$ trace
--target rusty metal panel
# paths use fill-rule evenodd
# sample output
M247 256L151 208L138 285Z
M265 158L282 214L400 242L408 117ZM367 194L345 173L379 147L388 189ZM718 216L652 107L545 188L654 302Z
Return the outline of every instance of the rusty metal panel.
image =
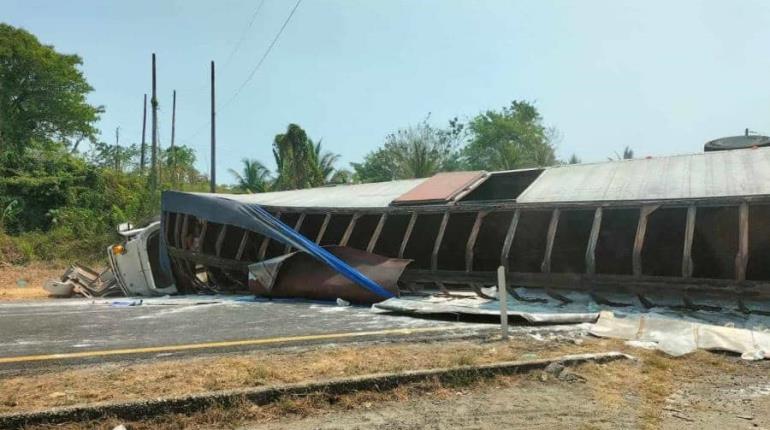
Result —
M393 200L392 205L404 205L434 203L447 203L453 201L458 197L474 189L482 183L487 176L487 173L483 171L473 171L471 172L451 172L439 173L431 177L404 194Z
M369 304L382 301L381 297L356 284L306 253L296 252L249 265L249 289L256 295L279 298L299 298L321 300L334 300L338 298L354 303ZM324 248L332 254L339 258L382 287L397 296L398 292L397 282L411 260L390 258L343 246L329 246Z

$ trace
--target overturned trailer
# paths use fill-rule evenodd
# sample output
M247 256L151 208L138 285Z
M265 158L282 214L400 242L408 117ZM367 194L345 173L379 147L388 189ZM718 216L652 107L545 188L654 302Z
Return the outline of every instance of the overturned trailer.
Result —
M575 291L589 294L596 302L613 305L726 307L748 312L770 312L770 147L500 172L458 172L438 174L430 178L245 195L206 194L165 192L162 204L162 247L169 258L165 265L181 292L249 290L249 266L290 253L296 247L242 221L252 207L260 207L317 245L346 247L389 258L410 261L397 286L402 293L429 290L474 289L496 284L495 271L500 264L506 268L511 285L536 289L567 303ZM520 301L539 299L517 295Z

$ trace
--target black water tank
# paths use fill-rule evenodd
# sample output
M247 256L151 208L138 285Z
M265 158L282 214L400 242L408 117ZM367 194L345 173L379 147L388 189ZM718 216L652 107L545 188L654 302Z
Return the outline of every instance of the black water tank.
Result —
M770 146L770 137L758 135L742 135L740 136L724 137L707 142L704 146L704 151L715 151L741 149L756 147Z

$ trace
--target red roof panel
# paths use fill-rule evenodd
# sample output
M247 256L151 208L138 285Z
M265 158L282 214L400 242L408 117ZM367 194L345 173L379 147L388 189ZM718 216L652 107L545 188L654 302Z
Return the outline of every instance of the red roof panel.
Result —
M469 172L451 172L439 173L428 179L416 187L395 199L391 204L396 205L423 204L430 203L447 203L453 201L460 195L471 190L481 184L487 176L487 173L483 171L473 171Z

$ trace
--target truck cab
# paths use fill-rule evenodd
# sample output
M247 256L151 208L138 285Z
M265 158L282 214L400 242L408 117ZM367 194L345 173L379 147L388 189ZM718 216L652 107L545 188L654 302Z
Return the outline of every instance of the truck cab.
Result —
M164 275L160 267L160 221L155 221L144 227L135 229L129 224L122 224L118 229L119 234L126 238L126 242L108 247L107 252L112 270L119 285L127 296L160 296L178 293L173 279Z

